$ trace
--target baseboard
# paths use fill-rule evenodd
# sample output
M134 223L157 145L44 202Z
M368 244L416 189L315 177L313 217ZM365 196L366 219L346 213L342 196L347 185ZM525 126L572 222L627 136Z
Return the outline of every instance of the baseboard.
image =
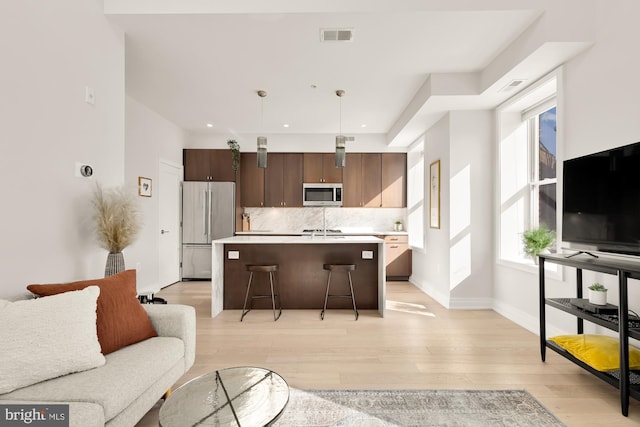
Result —
M493 309L493 298L479 297L477 298L450 298L450 309L465 310L474 310Z
M539 318L517 309L510 305L494 300L493 303L493 310L499 314L536 335L539 336L540 328ZM546 329L546 333L547 337L564 334L567 333L547 322Z

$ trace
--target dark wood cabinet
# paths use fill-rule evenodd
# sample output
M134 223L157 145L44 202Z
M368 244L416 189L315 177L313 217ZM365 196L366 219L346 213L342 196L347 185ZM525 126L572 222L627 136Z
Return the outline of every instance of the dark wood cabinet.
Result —
M303 157L304 161L304 183L343 183L343 168L335 168L335 153L304 153Z
M264 206L269 207L302 207L302 190L303 168L303 155L296 153L273 153L268 155L268 167L265 171L265 185Z
M381 153L363 153L362 158L362 207L381 207L381 176L382 172L381 167Z
M264 207L265 183L265 169L257 167L257 153L241 153L240 167L239 169L240 173L241 203L242 207Z
M347 153L346 158L346 165L343 172L343 207L381 207L381 157L380 153Z
M223 149L183 149L184 181L213 181L236 182L236 174L232 168L232 154L231 150Z
M385 241L386 267L386 274L387 280L408 280L412 273L412 254L408 244L408 237L405 235L388 235L383 237Z
M381 207L394 207L399 208L406 207L407 167L407 157L405 153L382 153L381 158L381 182L382 180L381 203Z

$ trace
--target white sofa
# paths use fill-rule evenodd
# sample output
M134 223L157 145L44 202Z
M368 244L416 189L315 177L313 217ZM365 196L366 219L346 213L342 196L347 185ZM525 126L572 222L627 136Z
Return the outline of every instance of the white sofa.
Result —
M114 426L134 426L194 363L195 355L195 309L189 306L170 304L145 304L144 307L158 336L122 348L105 356L106 362L103 366L47 380L0 395L0 404L37 403L61 403L70 405L69 421L71 427Z

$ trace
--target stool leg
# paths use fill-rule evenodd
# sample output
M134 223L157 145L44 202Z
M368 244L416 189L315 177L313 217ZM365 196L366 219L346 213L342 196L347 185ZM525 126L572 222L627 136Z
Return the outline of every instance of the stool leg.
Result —
M273 309L274 321L277 321L281 315L282 308L280 303L279 313L276 317L276 306L275 301L274 284L273 277L274 273L273 272L269 272L270 285L271 289L272 307ZM278 295L278 300L280 300L279 293Z
M329 271L327 286L326 291L325 299L323 309L321 312L321 320L325 319L324 318L324 315L326 310L329 293L329 289L331 278L331 271Z
M350 289L351 293L351 297L355 314L355 320L358 320L358 316L359 316L356 306L355 297L353 289L351 276L350 271L347 271L349 280Z
M251 285L253 274L252 270L250 273L249 283L248 281L247 289L243 306L243 311L241 317L241 321L242 321L245 315L251 310L251 305L253 304L250 304L249 310L246 310L246 307L248 299L250 292Z

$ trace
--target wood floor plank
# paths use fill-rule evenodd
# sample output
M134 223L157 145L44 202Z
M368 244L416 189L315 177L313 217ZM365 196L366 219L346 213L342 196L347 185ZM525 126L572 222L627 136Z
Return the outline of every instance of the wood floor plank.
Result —
M251 365L273 369L285 378L290 387L303 389L526 389L567 426L599 427L603 425L640 426L640 402L631 398L629 417L621 416L618 391L555 353L547 351L547 362L540 362L538 337L491 310L447 310L408 282L388 282L386 317L382 319L375 310L362 310L356 322L352 310L329 309L322 321L317 310L283 310L281 318L275 323L271 310L253 310L240 322L240 310L229 310L212 319L210 315L210 282L182 282L163 289L158 295L173 303L188 304L197 308L197 337L196 360L194 367L182 377L176 386L205 373L230 366ZM136 426L141 427L157 426L160 401Z

